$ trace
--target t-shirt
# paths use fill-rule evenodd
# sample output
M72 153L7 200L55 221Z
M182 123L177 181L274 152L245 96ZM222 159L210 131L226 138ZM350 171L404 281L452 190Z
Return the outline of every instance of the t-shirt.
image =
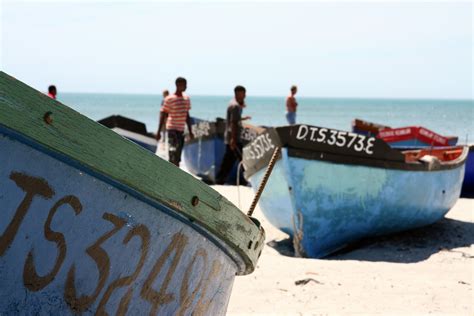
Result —
M242 110L242 106L234 99L232 99L229 104L229 105L227 109L226 121L225 138L225 142L226 144L230 144L231 134L232 136L231 122L237 123L237 143L241 143L242 123L241 124Z
M172 94L165 98L163 106L162 111L168 114L166 125L166 130L175 130L183 132L186 126L186 120L188 113L191 108L190 98L186 95L178 96L176 94Z
M296 112L297 103L295 97L291 95L289 95L286 99L286 107L288 112Z

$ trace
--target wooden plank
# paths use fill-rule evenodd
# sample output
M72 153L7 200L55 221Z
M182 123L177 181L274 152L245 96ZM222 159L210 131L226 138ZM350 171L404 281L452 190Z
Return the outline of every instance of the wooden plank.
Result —
M137 192L147 198L163 204L212 233L240 255L246 264L245 271L240 271L240 274L247 274L254 270L259 255L263 246L264 231L225 198L210 187L142 148L123 138L107 128L91 120L77 112L37 91L3 72L0 72L0 124L51 151L78 163L86 169L107 177ZM50 125L43 117L50 112ZM196 201L196 196L200 201L193 207L192 200Z

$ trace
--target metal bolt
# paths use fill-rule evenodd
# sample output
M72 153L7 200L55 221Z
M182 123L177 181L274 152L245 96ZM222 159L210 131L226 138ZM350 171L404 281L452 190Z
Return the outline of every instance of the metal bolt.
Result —
M194 206L197 206L199 203L199 198L197 196L193 196L191 200L191 204Z
M43 119L46 124L51 125L53 122L52 116L52 112L50 111L49 111L44 114Z

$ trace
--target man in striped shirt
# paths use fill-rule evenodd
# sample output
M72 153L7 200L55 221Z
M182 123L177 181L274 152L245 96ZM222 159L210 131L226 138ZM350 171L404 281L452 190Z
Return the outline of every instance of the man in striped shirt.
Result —
M182 149L184 145L184 132L186 125L188 126L189 136L192 140L194 137L191 127L191 122L189 114L189 111L191 107L190 99L185 93L187 86L186 78L178 77L175 82L176 86L176 92L173 94L165 98L164 103L161 109L160 122L156 137L158 141L162 138L160 133L164 125L166 126L166 131L168 136L169 152L169 161L179 167Z

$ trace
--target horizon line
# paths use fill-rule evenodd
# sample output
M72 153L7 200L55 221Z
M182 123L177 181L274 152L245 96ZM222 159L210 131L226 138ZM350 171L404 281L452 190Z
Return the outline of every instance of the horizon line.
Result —
M429 100L452 101L474 101L474 97L468 98L445 98L423 97L385 97L379 96L365 97L353 97L319 96L307 96L309 95L299 96L297 94L296 98L301 98L330 99L349 99L372 100ZM145 95L162 97L161 93L154 93L118 92L95 92L73 91L66 91L58 93L59 96L64 93L65 94L99 94L108 95L106 94L115 95L131 95L129 96ZM195 96L200 97L232 97L232 94L187 94L191 97ZM281 97L285 99L286 95L275 95L258 94L254 95L247 95L247 98L260 97Z

